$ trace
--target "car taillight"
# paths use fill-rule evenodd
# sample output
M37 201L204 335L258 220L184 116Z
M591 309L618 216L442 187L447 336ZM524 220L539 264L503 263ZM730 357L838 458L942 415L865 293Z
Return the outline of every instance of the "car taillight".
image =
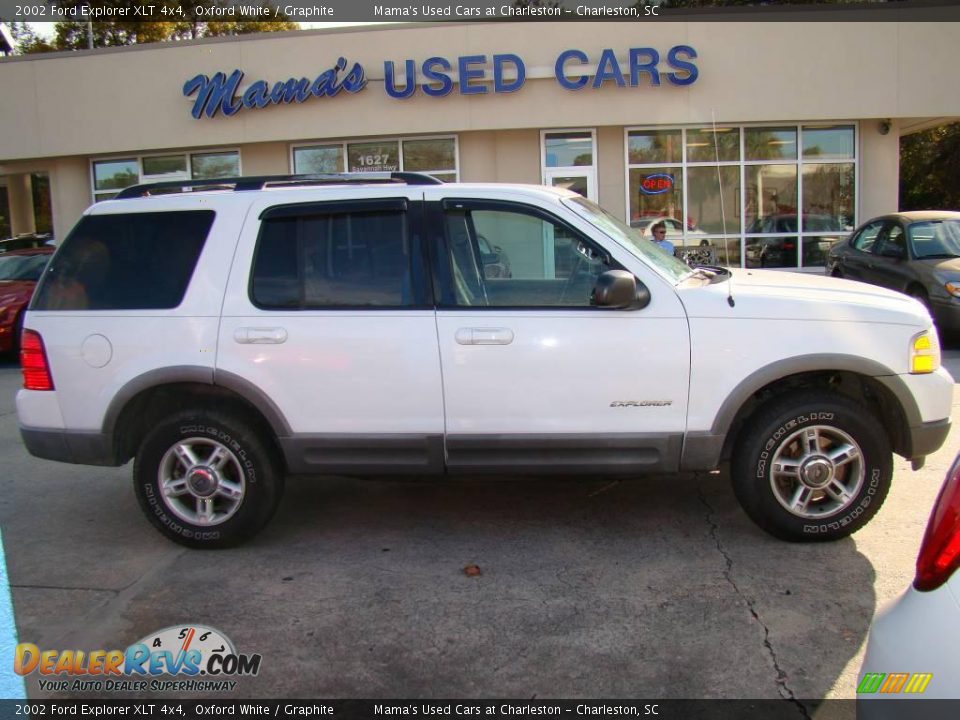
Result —
M25 389L32 390L47 391L55 389L51 376L43 342L40 334L32 330L25 329L22 334L21 341L20 357Z
M944 584L960 565L960 459L954 462L949 472L933 509L921 547L917 563L917 571L914 583L916 589L922 591L934 590Z

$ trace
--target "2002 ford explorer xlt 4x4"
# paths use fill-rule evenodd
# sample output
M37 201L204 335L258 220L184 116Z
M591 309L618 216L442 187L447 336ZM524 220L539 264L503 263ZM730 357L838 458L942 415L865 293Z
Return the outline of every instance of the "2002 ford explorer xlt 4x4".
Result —
M25 387L16 397L22 438L37 457L75 463L118 466L133 458L136 494L149 520L170 539L194 547L224 547L250 537L267 523L280 499L286 474L661 473L715 469L729 457L734 490L747 515L769 533L786 540L832 540L858 530L877 512L891 484L893 452L919 464L948 434L953 382L941 365L938 339L926 309L906 296L860 283L782 272L691 268L670 257L593 203L567 191L529 186L438 183L427 175L259 178L137 186L90 208L55 254L27 313L22 347ZM509 256L510 277L485 272L481 241Z

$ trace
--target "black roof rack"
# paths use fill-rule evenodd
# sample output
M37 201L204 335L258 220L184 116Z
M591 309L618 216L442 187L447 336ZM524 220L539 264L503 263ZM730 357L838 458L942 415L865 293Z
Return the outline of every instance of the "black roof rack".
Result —
M441 180L425 173L407 172L371 172L367 173L335 173L239 177L198 180L182 180L140 184L124 188L114 199L129 199L149 196L165 190L176 192L201 188L206 189L231 189L235 191L261 190L268 185L319 185L388 183L414 185L429 185L442 184Z

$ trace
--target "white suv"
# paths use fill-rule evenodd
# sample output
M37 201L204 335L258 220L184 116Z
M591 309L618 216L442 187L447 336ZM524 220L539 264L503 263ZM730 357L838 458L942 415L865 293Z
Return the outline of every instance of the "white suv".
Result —
M286 474L623 473L710 471L729 458L735 492L746 512L762 529L787 540L829 540L847 536L872 518L890 488L893 451L919 464L948 434L953 381L940 364L938 338L926 311L917 301L884 289L832 278L764 271L688 268L594 204L566 190L514 185L442 184L425 175L223 179L216 188L137 186L90 208L56 253L27 312L22 348L25 385L16 398L22 438L37 457L84 464L120 465L132 458L138 500L154 526L177 542L196 547L228 546L253 535L269 520L280 499ZM509 277L485 272L480 237L510 258Z

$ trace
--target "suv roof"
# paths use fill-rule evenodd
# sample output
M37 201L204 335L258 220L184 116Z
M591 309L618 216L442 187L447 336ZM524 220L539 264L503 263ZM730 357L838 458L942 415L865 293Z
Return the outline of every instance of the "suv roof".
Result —
M425 173L403 172L384 172L382 173L335 173L239 177L182 181L170 181L135 185L122 190L114 199L126 199L150 196L159 191L183 192L187 189L230 190L237 192L262 190L269 186L279 186L283 187L360 184L364 185L379 184L433 185L442 184L441 180Z

